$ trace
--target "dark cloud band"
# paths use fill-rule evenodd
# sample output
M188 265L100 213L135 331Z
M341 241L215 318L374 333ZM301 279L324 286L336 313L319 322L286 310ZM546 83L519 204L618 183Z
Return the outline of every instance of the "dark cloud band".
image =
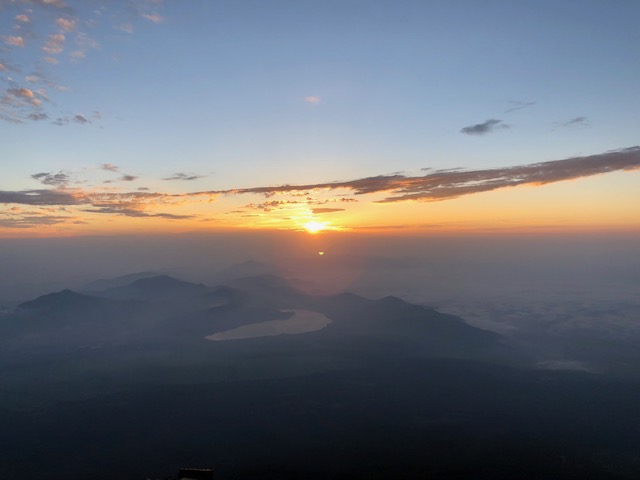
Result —
M410 177L402 175L386 175L359 179L350 181L299 185L289 185L240 189L212 192L223 194L246 194L255 193L270 196L277 194L282 194L323 189L348 189L359 195L386 192L392 193L379 203L390 203L410 200L437 201L508 187L523 185L540 185L592 176L617 171L635 170L640 168L640 146L593 155L526 165L493 169L468 171L460 170L435 172L424 176Z

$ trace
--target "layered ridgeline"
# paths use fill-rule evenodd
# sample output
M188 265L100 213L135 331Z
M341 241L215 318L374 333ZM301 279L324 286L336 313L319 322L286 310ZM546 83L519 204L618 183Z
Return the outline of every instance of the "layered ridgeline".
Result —
M241 268L261 276L237 276L219 287L187 282L165 275L141 274L93 283L77 291L63 290L23 303L0 317L0 474L3 478L140 479L163 475L186 465L212 466L221 478L636 478L640 387L635 383L585 373L534 370L525 358L500 335L467 325L462 319L392 297L373 300L354 294L314 295L296 290L285 280L253 264Z
M243 356L250 350L249 358L268 353L271 361L262 363L277 363L276 358L286 358L281 371L273 370L274 375L285 374L293 357L300 355L316 366L323 362L328 368L377 359L411 357L447 357L511 363L518 358L499 335L467 325L462 319L392 297L372 300L350 293L326 296L310 295L294 289L282 278L272 275L264 275L233 280L229 285L213 287L179 280L166 275L142 276L126 285L118 285L119 280L95 282L81 292L66 290L46 295L21 304L12 312L4 316L0 325L3 356L6 361L35 356L82 355L87 361L117 352L127 352L128 357L153 357L167 363L202 360L222 355ZM305 362L298 358L294 363L296 369L303 369ZM105 285L106 289L96 290L95 285Z

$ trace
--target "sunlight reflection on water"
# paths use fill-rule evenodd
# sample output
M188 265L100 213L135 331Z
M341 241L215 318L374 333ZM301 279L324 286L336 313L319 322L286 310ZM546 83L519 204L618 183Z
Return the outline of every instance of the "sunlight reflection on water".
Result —
M274 320L246 325L207 336L206 339L216 341L232 340L272 336L287 334L300 334L312 332L323 329L332 322L331 320L321 313L307 310L293 309L294 315L288 319Z

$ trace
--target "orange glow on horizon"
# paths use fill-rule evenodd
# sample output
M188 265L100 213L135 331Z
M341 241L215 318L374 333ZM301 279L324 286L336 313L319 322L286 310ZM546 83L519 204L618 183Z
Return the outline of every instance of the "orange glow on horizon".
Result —
M308 233L312 234L316 234L327 229L327 224L322 222L312 221L306 223L302 226L307 230Z

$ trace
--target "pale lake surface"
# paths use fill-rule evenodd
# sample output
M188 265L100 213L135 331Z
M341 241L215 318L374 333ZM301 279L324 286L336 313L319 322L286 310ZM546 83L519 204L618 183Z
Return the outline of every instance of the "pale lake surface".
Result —
M331 323L331 320L321 313L307 310L293 309L294 315L288 319L268 321L246 325L204 337L209 340L216 341L233 340L280 335L285 334L301 334L316 331L324 328Z

